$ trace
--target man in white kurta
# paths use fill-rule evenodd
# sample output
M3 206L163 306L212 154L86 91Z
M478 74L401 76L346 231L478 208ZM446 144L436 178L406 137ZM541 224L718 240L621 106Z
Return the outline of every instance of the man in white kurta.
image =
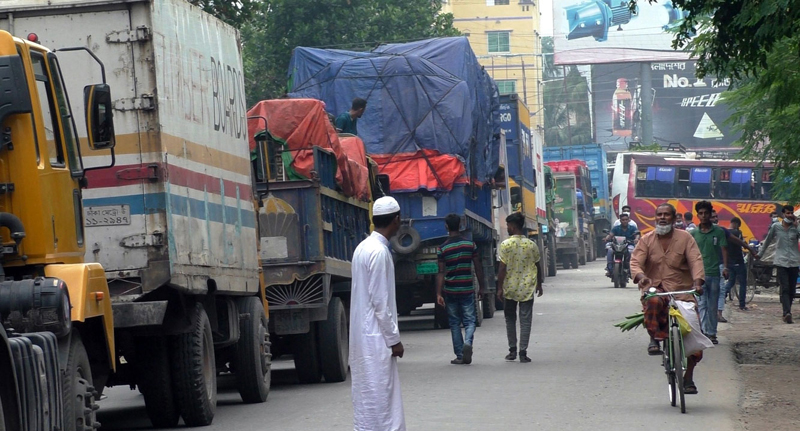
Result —
M350 320L350 360L355 431L405 431L405 424L397 361L403 354L397 321L394 268L392 257L389 247L389 239L399 230L399 206L393 198L386 197L376 200L373 209L373 219L377 230L357 246L352 261L352 286ZM379 227L379 216L394 217L390 225Z

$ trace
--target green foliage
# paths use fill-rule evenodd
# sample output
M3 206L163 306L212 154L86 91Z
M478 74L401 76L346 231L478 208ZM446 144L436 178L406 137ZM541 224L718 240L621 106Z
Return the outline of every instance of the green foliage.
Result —
M206 12L211 14L231 25L238 28L253 16L253 13L263 5L262 0L187 0L191 3L202 8Z
M264 99L279 97L286 91L288 66L293 48L299 46L343 49L365 51L387 42L402 42L433 37L459 35L458 30L453 27L453 18L451 14L439 14L442 0L273 0L255 11L252 18L241 27L243 41L245 81L248 105Z
M553 42L551 37L545 37L542 41L542 51L544 55L544 75L547 79L544 88L544 114L545 142L547 146L563 146L584 144L592 142L592 134L589 99L589 90L587 81L574 66L563 68L554 65L552 56L553 48ZM562 77L566 71L566 78Z

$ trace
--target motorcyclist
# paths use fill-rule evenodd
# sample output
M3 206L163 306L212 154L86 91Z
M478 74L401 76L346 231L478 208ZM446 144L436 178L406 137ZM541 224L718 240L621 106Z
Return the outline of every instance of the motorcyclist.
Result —
M614 263L613 254L613 250L609 243L617 236L625 237L627 241L634 243L639 240L640 234L637 227L630 223L630 217L628 213L622 213L619 218L620 223L618 226L614 226L605 239L607 242L607 267L606 276L610 278ZM626 262L630 260L627 258Z

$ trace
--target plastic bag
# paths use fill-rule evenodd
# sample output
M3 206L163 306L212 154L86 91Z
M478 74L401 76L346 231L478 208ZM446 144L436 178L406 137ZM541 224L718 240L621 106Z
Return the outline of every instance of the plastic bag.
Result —
M677 319L682 336L685 338L687 334L688 334L693 330L689 324L683 316L681 312L678 310L670 308L669 314Z
M683 318L689 325L692 330L683 336L685 355L690 356L705 349L714 347L712 341L703 334L701 329L700 322L695 303L693 302L680 301L676 300L676 304Z

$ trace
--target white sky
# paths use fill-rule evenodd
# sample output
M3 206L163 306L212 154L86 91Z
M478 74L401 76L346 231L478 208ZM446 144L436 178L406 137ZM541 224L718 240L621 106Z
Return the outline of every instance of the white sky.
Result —
M540 27L540 31L542 36L553 36L553 9L552 0L540 0L539 4L539 8L541 15Z

